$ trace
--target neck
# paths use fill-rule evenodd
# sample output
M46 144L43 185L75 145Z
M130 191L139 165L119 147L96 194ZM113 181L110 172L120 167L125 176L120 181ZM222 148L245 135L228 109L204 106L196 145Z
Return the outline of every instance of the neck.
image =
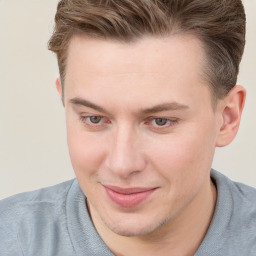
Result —
M140 237L128 237L117 235L107 228L95 211L91 213L94 224L98 232L105 243L116 256L150 255L174 255L191 256L195 254L203 239L207 231L213 216L216 200L216 188L210 180L200 191L194 199L178 216L151 233Z

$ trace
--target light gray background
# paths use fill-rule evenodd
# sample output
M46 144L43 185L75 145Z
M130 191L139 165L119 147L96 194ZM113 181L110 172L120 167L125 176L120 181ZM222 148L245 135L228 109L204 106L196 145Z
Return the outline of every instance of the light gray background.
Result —
M57 63L53 54L47 50L47 42L52 32L54 16L58 0L0 0L0 199L16 193L55 184L74 177L67 150L65 132L64 111L55 88L55 80L58 75ZM255 84L256 62L256 0L244 0L247 16L247 44L239 77L239 83L245 86L247 90L247 100L240 130L234 142L229 147L217 149L213 166L233 179L249 184L256 187L256 170L255 166L256 150L256 88Z

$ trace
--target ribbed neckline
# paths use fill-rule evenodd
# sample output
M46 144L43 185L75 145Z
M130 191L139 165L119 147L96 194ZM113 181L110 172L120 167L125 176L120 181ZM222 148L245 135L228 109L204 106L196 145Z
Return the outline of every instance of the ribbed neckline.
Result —
M67 209L67 222L69 234L75 251L77 256L114 256L111 252L100 237L95 228L90 218L86 205L86 198L81 189L76 179L73 183L67 196L66 211Z
M211 172L211 178L215 184L217 189L217 200L214 214L212 220L205 237L195 255L193 256L203 256L208 255L206 256L220 255L216 253L226 246L225 245L227 237L223 236L229 228L229 224L231 219L232 219L233 199L229 184L231 181L227 177L220 173L212 169Z

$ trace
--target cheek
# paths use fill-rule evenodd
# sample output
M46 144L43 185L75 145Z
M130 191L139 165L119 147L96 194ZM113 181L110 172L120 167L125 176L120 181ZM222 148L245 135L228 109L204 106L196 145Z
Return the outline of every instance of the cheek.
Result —
M75 172L79 179L80 176L89 176L94 174L98 169L104 158L104 143L102 143L103 140L98 136L89 134L82 130L77 129L71 126L67 126L67 136L70 158Z
M213 135L207 132L204 134L194 129L187 133L175 134L171 135L163 141L159 141L154 144L154 148L152 148L150 153L153 166L157 170L164 176L167 181L177 185L178 186L184 186L191 187L194 182L201 182L198 180L201 176L204 179L209 172L211 167L215 147L213 141Z
M181 138L173 139L171 140L163 146L155 147L155 156L152 160L153 167L163 179L166 198L166 205L170 205L169 199L173 200L172 205L176 205L182 208L187 203L199 192L202 187L209 179L209 174L211 166L213 153L212 150L207 151L201 144L208 143L204 140L200 141L192 136L182 136Z

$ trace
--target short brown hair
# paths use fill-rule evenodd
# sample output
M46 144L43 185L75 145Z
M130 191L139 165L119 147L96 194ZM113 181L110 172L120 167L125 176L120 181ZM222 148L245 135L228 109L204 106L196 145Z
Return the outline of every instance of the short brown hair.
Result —
M64 84L67 53L68 48L71 37L77 33L81 33L94 37L124 41L129 42L139 39L146 35L161 36L169 35L172 33L189 33L195 35L202 41L207 55L207 65L204 71L207 80L211 86L215 98L220 98L224 96L235 86L245 43L245 13L241 0L135 0L61 0L58 5L55 20L55 30L49 42L49 49L57 54L57 56L62 84Z

